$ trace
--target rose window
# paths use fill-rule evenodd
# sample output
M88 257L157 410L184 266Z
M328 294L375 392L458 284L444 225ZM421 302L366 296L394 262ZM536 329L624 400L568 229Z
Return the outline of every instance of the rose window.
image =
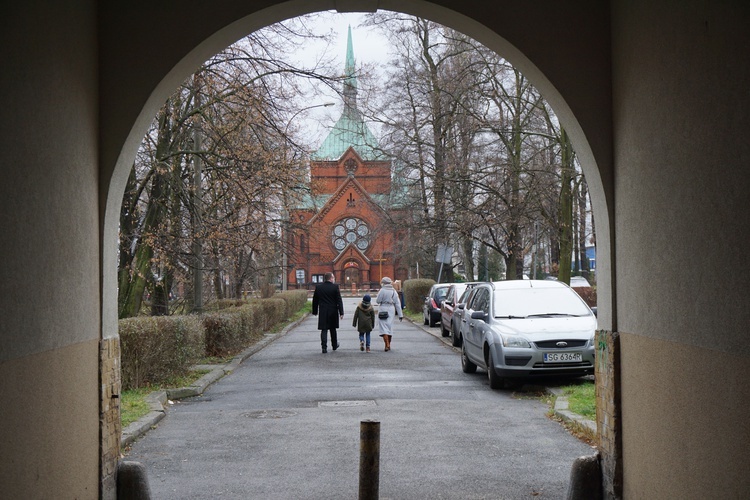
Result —
M354 244L359 250L363 251L367 249L370 243L370 230L365 221L358 218L345 218L338 222L333 229L332 242L335 248L340 251L344 249L347 244Z

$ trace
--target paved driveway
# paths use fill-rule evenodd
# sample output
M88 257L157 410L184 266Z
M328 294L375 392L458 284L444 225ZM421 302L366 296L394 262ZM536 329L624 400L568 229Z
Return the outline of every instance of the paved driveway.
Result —
M134 445L127 458L145 464L154 499L272 498L279 499L355 499L358 493L360 420L371 419L381 422L380 498L385 499L477 499L564 498L573 459L594 451L570 435L559 424L546 418L547 405L533 399L514 399L509 391L490 391L485 372L469 375L462 373L458 353L435 337L409 322L397 323L391 352L383 352L381 339L373 334L373 353L360 352L357 334L350 326L355 301L345 298L345 317L339 335L341 346L337 352L321 353L315 317L309 316L301 324L244 362L238 369L209 388L203 396L175 403L160 424Z

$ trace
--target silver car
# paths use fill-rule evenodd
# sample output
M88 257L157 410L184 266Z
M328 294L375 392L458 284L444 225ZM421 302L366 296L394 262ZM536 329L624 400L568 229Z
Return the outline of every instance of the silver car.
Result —
M477 285L468 296L460 325L462 370L466 373L474 373L478 366L487 370L491 387L496 390L505 386L505 379L555 375L578 376L593 374L595 352L594 337L597 326L596 318L589 307L570 287L561 282L542 280L512 280Z

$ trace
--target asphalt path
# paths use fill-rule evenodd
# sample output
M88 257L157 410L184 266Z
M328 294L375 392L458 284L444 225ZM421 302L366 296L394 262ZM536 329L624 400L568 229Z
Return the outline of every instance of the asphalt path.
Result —
M372 353L360 352L356 330L350 326L356 299L345 299L345 316L339 333L340 349L321 354L317 318L311 316L244 362L239 368L208 388L202 396L173 403L163 421L133 445L126 458L145 465L153 499L273 498L278 499L352 499L358 497L361 420L380 421L380 499L564 499L574 459L594 453L591 447L571 436L561 425L547 417L548 406L537 399L515 397L511 391L494 391L489 388L486 373L463 374L457 352L421 327L407 321L396 323L391 352L384 352L382 340L373 332Z

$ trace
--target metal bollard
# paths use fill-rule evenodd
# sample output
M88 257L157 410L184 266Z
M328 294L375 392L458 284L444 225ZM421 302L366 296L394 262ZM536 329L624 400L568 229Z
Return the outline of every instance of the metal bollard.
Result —
M380 421L364 420L360 424L360 458L359 481L359 500L377 500L379 497L379 472L380 450Z

